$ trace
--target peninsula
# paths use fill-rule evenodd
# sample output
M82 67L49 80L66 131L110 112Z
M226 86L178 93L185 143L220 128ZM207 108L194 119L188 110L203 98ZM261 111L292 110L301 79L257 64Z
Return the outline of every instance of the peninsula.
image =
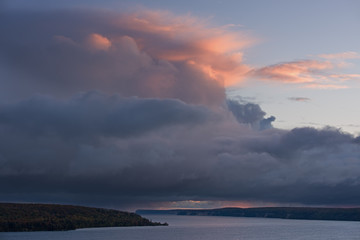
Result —
M265 207L261 208L231 208L209 209L201 209L196 210L192 209L185 209L163 210L137 210L136 213L140 215L163 214L181 215L214 216L248 217L272 218L293 219L316 220L326 220L349 221L360 221L360 208L320 208L298 207Z
M0 232L38 231L50 231L73 230L80 228L109 227L138 226L152 226L167 225L167 223L161 224L163 223L153 222L134 213L130 213L121 211L106 209L67 205L47 204L28 204L6 203L0 203Z

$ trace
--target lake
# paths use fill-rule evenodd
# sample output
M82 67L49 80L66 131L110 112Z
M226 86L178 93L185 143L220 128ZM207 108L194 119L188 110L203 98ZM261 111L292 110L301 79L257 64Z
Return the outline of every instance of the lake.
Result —
M127 227L105 228L79 229L74 231L54 232L29 232L7 233L0 233L0 240L102 240L254 240L252 239L260 240L264 239L269 240L278 240L289 239L293 240L314 239L319 240L344 239L348 240L360 238L360 222L332 221L300 220L271 219L267 218L250 218L228 217L190 216L162 215L148 215L143 216L154 221L166 222L170 223L168 227L161 226L153 227Z

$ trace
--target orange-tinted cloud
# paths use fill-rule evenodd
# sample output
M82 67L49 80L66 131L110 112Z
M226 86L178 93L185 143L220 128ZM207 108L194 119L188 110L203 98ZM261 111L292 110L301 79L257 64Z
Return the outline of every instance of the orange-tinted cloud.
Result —
M96 33L92 33L87 37L86 42L87 46L92 50L101 50L105 51L109 49L111 47L111 43L109 39L101 35Z
M343 85L331 84L313 83L312 84L308 84L304 85L305 88L320 89L345 89L349 87L345 85Z
M360 78L360 74L333 74L329 76L332 78L338 79L344 81L355 79L359 80Z
M133 37L141 50L153 57L173 62L184 62L190 64L211 78L226 86L232 85L241 81L250 68L242 63L242 50L255 42L255 39L240 32L231 31L226 28L209 26L207 22L201 20L190 16L176 16L168 12L160 11L143 11L124 15L117 19L115 24L119 24L123 28L135 33Z
M333 63L326 61L306 60L298 61L283 63L278 64L262 68L256 70L255 75L256 75L263 79L278 81L288 83L310 83L315 81L321 76L320 71L333 68Z
M322 60L304 60L281 63L257 69L256 69L251 72L251 76L254 76L263 80L267 80L285 83L297 84L307 88L328 89L341 89L349 87L343 82L349 80L358 79L360 78L360 74L351 74L333 73L338 72L343 68L349 66L349 64L343 60L349 58L355 58L356 54L353 52L344 52L346 53L337 54L319 55L329 60L324 61Z
M4 44L0 48L5 53L0 55L17 73L23 71L23 75L32 76L34 80L31 84L25 79L22 83L16 82L17 87L30 84L31 88L23 88L27 95L32 95L32 92L68 96L82 91L97 90L112 94L120 94L124 96L152 97L161 98L175 98L189 103L213 105L223 104L225 97L224 87L241 82L251 68L242 62L243 49L253 44L256 40L244 33L222 26L214 27L208 21L188 16L177 16L169 12L143 10L133 13L89 10L77 11L68 11L64 10L52 15L41 13L31 14L12 25L12 35L5 36ZM31 45L27 51L21 51L21 46L30 46L28 36L32 35L32 42L40 43ZM29 31L24 31L24 24L30 25L32 31L41 32L41 35L34 35ZM44 21L50 24L37 24Z

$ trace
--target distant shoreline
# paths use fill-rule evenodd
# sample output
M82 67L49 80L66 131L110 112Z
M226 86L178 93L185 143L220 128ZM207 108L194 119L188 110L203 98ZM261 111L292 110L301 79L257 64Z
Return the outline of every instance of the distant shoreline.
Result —
M136 213L140 215L156 215L160 214L173 215L204 216L220 216L243 217L268 218L294 219L313 220L324 220L347 221L360 221L360 208L320 208L298 207L264 207L262 208L230 208L208 209L182 209L160 210L137 210Z
M0 203L0 232L16 232L39 231L58 231L73 230L81 228L110 227L145 226L164 226L169 225L166 223L153 222L134 213L130 213L126 212L108 209L77 206L69 205L47 204L29 204L7 203Z

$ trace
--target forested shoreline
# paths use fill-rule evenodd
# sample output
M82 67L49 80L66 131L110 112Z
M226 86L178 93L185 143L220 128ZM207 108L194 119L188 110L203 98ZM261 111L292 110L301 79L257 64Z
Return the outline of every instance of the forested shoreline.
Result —
M140 226L149 226L168 225L151 221L138 215L138 214L108 209L67 205L47 204L30 204L8 203L0 203L0 232L36 231L51 231L74 230L80 228L107 227Z

